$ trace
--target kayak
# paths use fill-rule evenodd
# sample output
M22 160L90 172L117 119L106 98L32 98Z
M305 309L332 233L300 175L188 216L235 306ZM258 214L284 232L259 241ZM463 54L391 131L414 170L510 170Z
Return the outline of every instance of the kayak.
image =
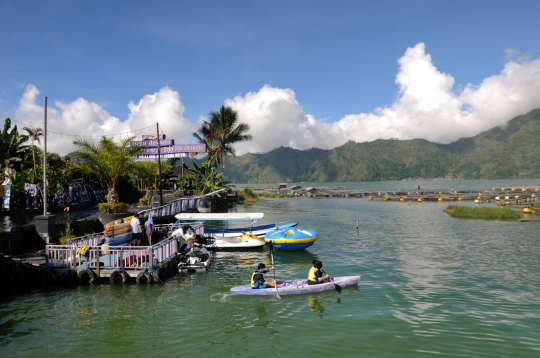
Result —
M343 288L359 285L360 276L343 276L341 277L337 277L331 278L331 282L315 285L308 285L307 279L301 279L287 280L282 282L278 280L278 284L283 282L284 286L277 289L278 295L286 295L303 294L319 292L336 289L336 284ZM238 286L231 288L231 294L236 295L276 295L276 288L254 289L249 285L244 285L242 286Z

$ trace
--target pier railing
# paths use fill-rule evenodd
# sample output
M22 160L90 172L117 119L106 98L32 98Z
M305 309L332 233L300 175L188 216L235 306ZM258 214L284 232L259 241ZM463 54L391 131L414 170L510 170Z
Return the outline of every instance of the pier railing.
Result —
M93 246L98 246L105 237L103 233L99 233L97 234L87 235L80 237L74 238L70 240L68 240L68 246L72 246L76 248L82 246L82 245Z
M168 238L151 246L112 246L105 248L103 246L91 245L87 246L84 252L80 252L82 246L66 245L47 245L46 250L46 266L63 267L71 267L74 269L79 266L96 270L96 271L122 268L126 270L141 270L151 266L155 266L174 256L178 251L178 242L176 238Z
M220 192L226 189L220 189L220 190L199 196L190 197L186 198L181 198L173 200L166 204L158 207L149 209L143 210L139 212L141 219L146 219L151 212L152 217L162 217L173 216L179 213L189 212L193 212L197 210L200 202L202 198L211 197L218 194Z

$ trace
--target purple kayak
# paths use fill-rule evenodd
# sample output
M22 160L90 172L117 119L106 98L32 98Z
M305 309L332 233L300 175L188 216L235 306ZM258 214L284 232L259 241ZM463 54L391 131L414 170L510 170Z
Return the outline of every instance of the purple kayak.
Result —
M344 276L338 277L331 278L331 282L315 285L308 285L307 279L301 279L278 281L278 283L284 283L284 287L278 287L278 291L279 295L285 295L302 294L326 291L335 289L335 285L338 285L342 288L344 288L358 285L360 280L360 276ZM242 286L238 286L231 288L231 294L236 295L276 295L276 288L254 289L249 285L244 285Z

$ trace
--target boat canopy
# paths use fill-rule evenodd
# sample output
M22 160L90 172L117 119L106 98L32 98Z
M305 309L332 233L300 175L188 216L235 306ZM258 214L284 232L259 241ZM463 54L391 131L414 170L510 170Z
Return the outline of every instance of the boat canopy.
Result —
M208 221L212 220L233 221L256 221L262 219L265 213L180 213L175 215L175 219L183 221Z

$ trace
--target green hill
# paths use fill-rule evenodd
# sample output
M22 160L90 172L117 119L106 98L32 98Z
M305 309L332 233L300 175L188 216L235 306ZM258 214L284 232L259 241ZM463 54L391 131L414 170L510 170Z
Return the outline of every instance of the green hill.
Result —
M527 114L514 118L505 127L497 127L471 138L465 138L446 145L433 143L422 139L406 140L376 140L372 142L358 143L350 141L339 147L329 150L318 149L302 150L281 147L265 154L247 154L236 157L227 157L226 161L225 176L229 182L248 183L309 182L343 182L366 181L399 180L409 178L432 178L452 175L470 179L540 178L540 109L536 109Z

